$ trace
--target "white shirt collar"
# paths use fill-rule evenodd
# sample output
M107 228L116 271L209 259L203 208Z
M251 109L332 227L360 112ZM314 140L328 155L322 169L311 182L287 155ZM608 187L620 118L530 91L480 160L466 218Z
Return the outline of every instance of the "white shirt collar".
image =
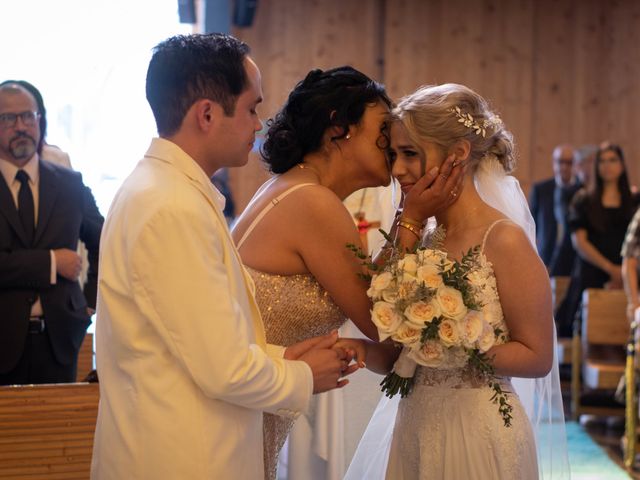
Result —
M39 160L37 152L23 167L19 168L12 163L0 157L0 170L8 186L10 187L16 179L16 173L21 169L25 170L30 179L30 183L32 187L38 185L39 177Z
M190 177L194 179L204 186L211 194L212 198L220 209L221 211L225 208L226 201L225 197L216 189L211 180L197 162L178 145L164 138L156 137L152 141L146 155L149 156L169 161Z

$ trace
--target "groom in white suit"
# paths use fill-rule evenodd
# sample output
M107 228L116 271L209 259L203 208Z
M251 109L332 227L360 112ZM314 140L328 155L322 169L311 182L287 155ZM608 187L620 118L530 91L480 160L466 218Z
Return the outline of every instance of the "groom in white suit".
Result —
M343 352L331 349L337 334L311 340L286 348L266 344L262 322L253 294L254 285L245 271L228 232L223 212L224 200L209 179L218 168L244 165L261 124L255 111L262 98L260 72L248 55L248 46L232 37L216 34L171 37L156 47L147 72L146 94L157 123L159 136L122 186L112 204L102 235L97 322L97 360L101 396L92 463L92 479L128 480L263 479L262 411L295 417L307 409L312 392L326 391L346 384L340 378L355 369L346 365L350 358Z

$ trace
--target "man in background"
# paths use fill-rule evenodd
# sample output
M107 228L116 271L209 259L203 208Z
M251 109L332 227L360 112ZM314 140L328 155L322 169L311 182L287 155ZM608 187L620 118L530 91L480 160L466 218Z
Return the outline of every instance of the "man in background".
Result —
M577 181L581 187L589 188L593 174L595 160L598 149L598 145L588 144L576 149L576 153L574 159L574 169Z
M41 159L38 152L42 138L37 100L20 82L4 82L0 87L0 365L0 384L20 384L73 382L76 378L77 356L95 307L99 241L103 221L90 190L84 185L80 174ZM83 293L78 281L82 261L75 250L80 239L85 243L89 252L89 274Z
M570 236L567 226L567 214L571 199L580 186L576 180L573 169L574 165L575 153L573 147L569 145L558 145L553 152L552 157L554 177L534 184L530 193L529 199L530 209L536 225L536 241L539 254L546 266L551 276L570 274L575 256L575 252L571 243Z

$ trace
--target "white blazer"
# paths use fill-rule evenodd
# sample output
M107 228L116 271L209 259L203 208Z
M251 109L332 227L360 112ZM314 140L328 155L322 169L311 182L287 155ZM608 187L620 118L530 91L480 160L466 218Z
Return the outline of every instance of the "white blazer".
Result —
M294 417L307 410L313 387L312 372L304 362L282 360L283 347L267 346L260 314L253 295L254 285L243 267L228 230L221 208L224 201L202 169L180 147L164 139L154 139L148 151L117 193L102 231L97 319L97 365L100 382L100 403L92 462L92 478L98 480L132 480L263 479L262 411Z

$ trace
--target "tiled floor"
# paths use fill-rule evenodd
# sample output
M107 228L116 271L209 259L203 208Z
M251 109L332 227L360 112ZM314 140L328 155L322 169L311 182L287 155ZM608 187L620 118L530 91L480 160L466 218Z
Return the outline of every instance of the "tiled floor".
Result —
M587 416L582 416L581 420L581 424L594 441L605 450L605 451L614 462L624 469L621 444L621 439L624 433L624 423L622 418L598 418ZM638 457L636 471L632 472L628 472L631 478L640 480L640 457Z

